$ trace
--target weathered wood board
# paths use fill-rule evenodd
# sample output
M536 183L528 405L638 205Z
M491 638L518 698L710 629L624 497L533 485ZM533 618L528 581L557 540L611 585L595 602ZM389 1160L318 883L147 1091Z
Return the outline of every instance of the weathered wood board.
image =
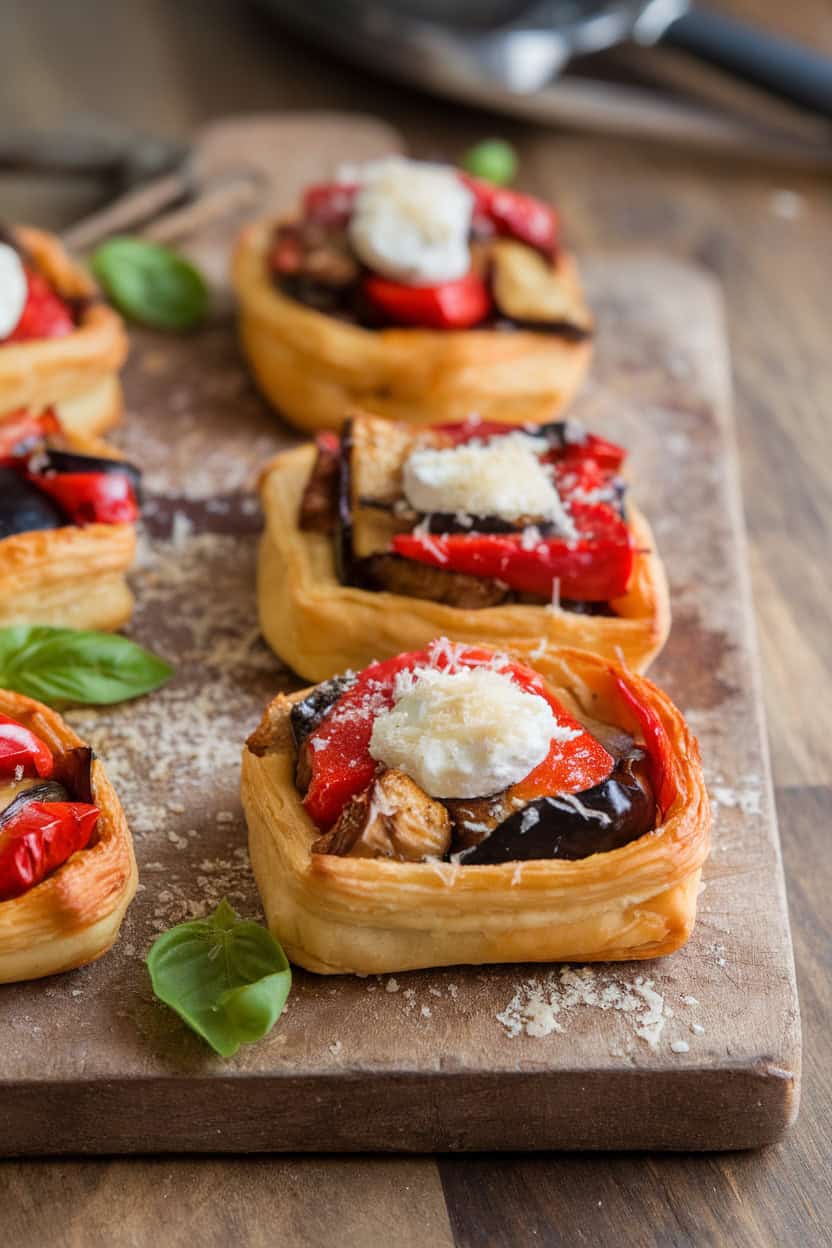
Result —
M230 315L182 340L136 332L126 378L130 412L117 441L144 469L148 498L140 560L133 578L138 604L130 633L176 663L176 678L160 693L120 708L72 712L71 719L104 757L129 814L142 880L116 949L95 965L53 979L0 989L0 1150L4 1155L173 1151L611 1148L715 1149L757 1146L777 1138L797 1113L800 1045L796 990L758 684L730 409L727 357L718 295L705 277L666 258L585 256L584 269L600 327L593 374L573 414L631 448L631 474L669 569L674 611L672 638L652 672L685 711L699 736L714 807L714 843L694 937L669 959L627 966L458 968L379 978L321 978L298 971L287 1011L269 1038L222 1062L152 997L143 959L157 931L213 908L224 895L245 915L260 916L238 795L239 747L272 692L298 683L258 637L254 579L259 513L252 487L259 464L293 438L258 398L238 354ZM292 118L220 125L203 136L202 159L211 170L254 153L273 178L260 188L260 205L286 203L299 183L330 170L335 159L367 157L396 141L385 128L362 121ZM241 213L237 210L182 240L218 276Z

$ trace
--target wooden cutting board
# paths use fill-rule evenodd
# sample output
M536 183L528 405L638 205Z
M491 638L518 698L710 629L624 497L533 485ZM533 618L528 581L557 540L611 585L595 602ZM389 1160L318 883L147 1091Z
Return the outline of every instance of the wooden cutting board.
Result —
M704 275L654 254L583 257L599 330L594 370L573 415L631 448L631 475L669 570L675 614L671 639L652 673L682 708L700 739L714 810L714 842L693 939L669 959L626 966L456 968L375 978L323 978L297 971L287 1011L268 1038L223 1062L152 997L143 959L155 935L176 922L211 911L224 895L243 915L261 917L238 795L240 746L272 693L298 684L258 637L254 569L261 518L252 488L259 464L294 440L256 394L237 351L229 301L221 297L216 324L181 339L136 332L126 378L130 416L116 440L145 471L147 502L140 559L133 578L139 606L129 632L176 664L176 679L153 696L114 709L73 711L70 719L103 756L129 813L142 880L116 948L97 964L53 979L0 989L0 1151L5 1154L284 1150L609 1149L724 1149L756 1146L777 1139L797 1113L800 1049L798 1006L757 673L724 332L718 293ZM185 213L167 229L222 285L230 240L243 217L287 205L303 182L325 175L342 159L366 159L398 144L389 128L362 118L295 116L231 120L211 127L198 138L199 166L210 175L255 162L259 180L219 216Z

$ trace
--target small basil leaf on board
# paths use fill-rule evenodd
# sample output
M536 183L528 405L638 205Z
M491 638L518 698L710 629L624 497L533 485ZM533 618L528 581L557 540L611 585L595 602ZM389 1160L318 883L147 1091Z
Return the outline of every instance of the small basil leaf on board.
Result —
M498 139L487 139L473 146L463 155L462 166L471 175L499 186L507 186L514 180L517 170L517 157L514 149L508 142Z
M200 272L189 262L172 250L157 243L130 237L117 237L106 242L96 249L91 258L91 266L99 282L119 311L129 318L156 329L176 331L188 330L201 322L207 313L209 300L208 288Z
M148 953L147 964L155 996L174 1011L222 1057L231 1057L242 1043L252 1043L262 1038L271 1030L283 1010L291 985L291 970L283 950L269 931L258 924L240 919L226 899L211 916L177 925L158 937Z
M136 697L155 689L167 681L174 670L166 662L127 638L117 634L43 626L13 626L0 629L0 686L55 706L71 704L105 705Z

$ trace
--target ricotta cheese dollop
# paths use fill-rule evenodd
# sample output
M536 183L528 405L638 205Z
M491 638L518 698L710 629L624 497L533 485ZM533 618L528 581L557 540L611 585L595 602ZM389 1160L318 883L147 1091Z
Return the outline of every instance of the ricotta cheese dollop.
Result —
M5 338L14 330L21 318L27 299L28 286L24 267L16 250L8 244L0 243L0 339Z
M400 673L394 686L394 706L376 716L369 746L372 758L404 772L434 798L468 798L492 795L520 781L546 758L553 740L570 740L578 733L559 725L547 700L523 689L507 675L491 668L481 667L448 671L428 667Z
M454 170L441 165L392 158L367 165L360 173L360 185L349 227L350 241L359 258L375 272L398 281L415 285L432 285L462 277L470 267L468 240L473 208L473 197Z
M539 455L547 449L545 441L520 432L494 438L487 442L475 440L450 448L423 448L413 451L404 464L402 480L405 497L412 507L421 512L461 512L478 516L495 516L512 522L524 516L533 516L554 524L565 535L574 536L574 528L546 466L540 462Z

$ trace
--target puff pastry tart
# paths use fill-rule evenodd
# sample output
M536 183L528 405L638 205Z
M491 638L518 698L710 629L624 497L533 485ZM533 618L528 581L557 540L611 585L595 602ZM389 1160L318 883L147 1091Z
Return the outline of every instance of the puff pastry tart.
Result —
M242 343L263 392L291 423L306 431L338 428L351 404L390 419L413 422L462 420L472 412L514 423L550 419L572 398L584 376L590 359L592 323L572 257L559 246L557 217L551 207L536 199L478 181L454 169L395 157L346 171L341 181L308 187L297 216L252 225L241 233L233 263L233 280L240 301Z
M0 689L0 983L36 978L84 965L104 954L114 943L125 912L136 890L137 874L130 833L118 799L99 760L54 711L34 700Z
M666 579L647 521L625 498L625 486L619 475L625 452L569 421L522 427L483 422L418 428L355 415L341 435L319 434L317 448L305 446L282 453L266 468L260 483L266 522L259 563L259 606L263 634L278 654L303 677L313 680L396 653L401 647L420 648L441 633L461 642L482 640L532 651L542 643L575 644L642 670L666 640L670 616Z
M69 257L56 236L22 225L11 229L0 229L0 424L8 413L24 408L37 412L53 406L69 432L85 435L98 434L118 422L122 409L122 395L118 372L127 354L127 339L121 317L101 299L91 278Z
M51 409L38 414L23 410L0 423L0 626L25 623L96 629L116 629L127 621L134 603L125 576L135 552L134 522L139 515L139 472L131 465L115 457L108 447L96 439L68 436Z
M294 962L319 973L379 973L461 963L644 959L670 953L684 943L693 928L701 867L708 853L710 814L696 742L671 700L650 682L585 651L551 648L533 666L487 648L459 646L442 639L420 652L405 653L272 702L243 753L242 788L252 862L270 926Z

